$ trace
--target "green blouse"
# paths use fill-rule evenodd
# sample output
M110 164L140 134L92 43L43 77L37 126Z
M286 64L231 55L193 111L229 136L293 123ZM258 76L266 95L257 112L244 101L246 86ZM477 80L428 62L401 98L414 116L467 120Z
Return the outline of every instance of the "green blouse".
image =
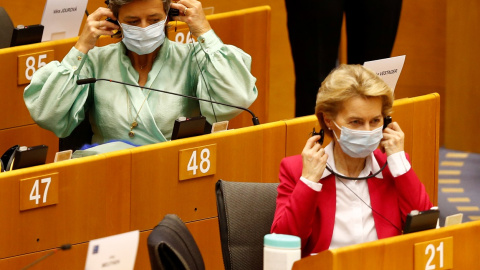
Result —
M209 103L110 82L99 81L94 84L76 85L77 80L91 77L110 79L138 85L139 74L133 67L122 41L102 47L96 47L85 54L74 48L66 55L62 62L54 61L44 66L35 73L31 82L24 92L24 99L32 117L38 125L53 132L59 137L67 137L80 122L84 120L87 110L93 133L92 143L102 143L112 140L124 140L140 145L162 142L170 139L175 119L182 116L193 117L202 114L211 123L230 119L239 114L240 110L220 105L213 105ZM256 80L250 73L251 57L240 49L230 45L225 45L211 30L198 38L198 42L191 44L182 44L166 40L160 49L149 74L146 87L200 97L238 106L249 107L257 97ZM130 128L135 118L138 125L134 130L135 134L133 138L129 137Z

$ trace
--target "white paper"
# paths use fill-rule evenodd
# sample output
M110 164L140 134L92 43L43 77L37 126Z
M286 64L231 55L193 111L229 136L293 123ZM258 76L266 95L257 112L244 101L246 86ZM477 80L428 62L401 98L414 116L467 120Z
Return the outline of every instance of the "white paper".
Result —
M89 0L47 0L44 10L41 23L44 27L44 30L42 38L42 42L47 41L75 37L79 35L79 31L88 1Z
M405 61L406 55L399 56L371 61L365 62L363 66L373 71L381 78L391 87L392 91L394 91L400 75Z
M134 269L139 241L139 230L116 235L89 241L89 243L85 270L107 269L110 270L123 270Z

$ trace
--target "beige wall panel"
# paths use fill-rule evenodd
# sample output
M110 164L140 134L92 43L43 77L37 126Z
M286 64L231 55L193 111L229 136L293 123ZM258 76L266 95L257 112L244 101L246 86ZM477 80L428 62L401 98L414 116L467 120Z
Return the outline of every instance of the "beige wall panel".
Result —
M395 94L396 98L414 97L434 92L439 93L442 97L445 93L445 68L446 64L445 60L446 50L446 0L428 0L424 1L404 0L403 3L402 12L396 42L391 56L403 55L407 56L399 81L396 87ZM442 113L440 120L443 124L444 114Z
M447 67L445 107L445 146L450 149L474 152L480 153L480 148L479 135L480 129L477 123L480 115L480 108L479 104L480 96L480 85L478 82L479 73L478 64L480 61L480 2L477 0L465 0L461 1L448 1L447 6Z

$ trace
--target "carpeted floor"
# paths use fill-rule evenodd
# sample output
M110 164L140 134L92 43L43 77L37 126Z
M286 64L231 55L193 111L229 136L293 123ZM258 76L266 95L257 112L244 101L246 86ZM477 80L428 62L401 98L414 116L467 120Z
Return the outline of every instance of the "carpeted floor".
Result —
M440 225L443 226L445 217L454 214L463 213L463 222L475 220L480 220L480 154L468 153L440 148L439 155L439 170L438 201L440 212Z

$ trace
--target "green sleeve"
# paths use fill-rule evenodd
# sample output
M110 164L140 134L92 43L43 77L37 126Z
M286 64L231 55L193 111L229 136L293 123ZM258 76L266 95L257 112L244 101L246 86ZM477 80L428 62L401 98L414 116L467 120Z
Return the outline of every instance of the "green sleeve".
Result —
M197 97L248 108L257 98L258 92L255 85L256 79L250 72L252 57L237 47L230 45L225 45L216 35L212 29L210 31L199 37L195 47L195 51L192 61L194 61L192 73L198 78L192 78L197 82L196 89ZM228 120L243 112L240 110L220 105L213 105L216 116L218 121ZM200 102L200 108L202 113L210 123L216 122L212 109L212 105L205 102Z
M30 84L25 88L24 95L24 100L27 107L33 120L40 126L55 133L59 137L65 137L69 135L80 122L84 121L89 89L89 85L77 85L76 82L79 78L84 78L93 77L87 55L82 53L73 47L60 64L58 61L53 61L41 68L34 74Z

